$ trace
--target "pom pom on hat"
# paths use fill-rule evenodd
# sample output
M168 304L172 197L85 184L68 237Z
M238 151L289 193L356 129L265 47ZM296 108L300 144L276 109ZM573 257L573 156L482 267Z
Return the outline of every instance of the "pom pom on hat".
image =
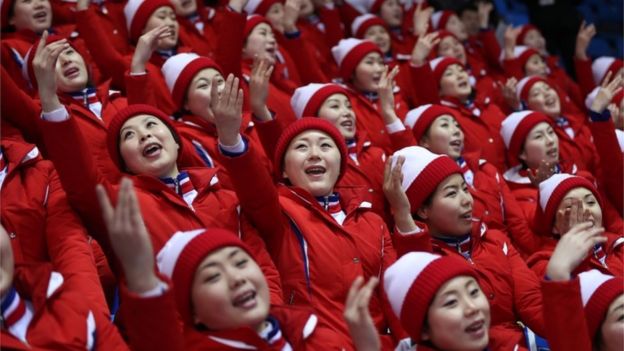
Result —
M428 105L422 105L417 108L410 110L405 117L405 125L410 127L417 142L419 142L432 123L439 117L443 115L450 115L457 120L456 114L452 109L439 105L426 104Z
M521 111L510 114L502 123L500 133L508 151L509 161L512 166L518 164L519 162L518 156L521 152L527 136L534 127L538 124L544 122L552 125L552 120L542 113L534 111Z
M600 329L600 327L606 316L610 305L618 297L624 293L624 279L604 274L595 269L589 271L583 272L578 275L581 293L581 298L583 303L586 321L590 337L593 339Z
M178 156L182 153L182 146L183 146L178 133L168 116L158 109L152 106L143 104L134 104L126 107L118 112L111 120L107 129L107 148L111 159L120 170L125 170L125 163L121 156L119 147L120 139L120 131L126 121L138 115L147 115L154 116L164 123L171 132L176 143L179 145Z
M244 250L253 258L252 253L248 246L233 233L224 229L200 229L192 231L177 232L167 241L156 257L156 263L160 272L172 280L175 298L179 312L184 322L193 325L191 306L191 288L195 273L200 263L210 254L219 249L229 246L235 246Z
M532 88L532 86L538 82L543 82L551 86L552 86L548 81L548 80L540 76L534 75L525 77L519 81L516 87L516 94L520 101L527 102L530 89Z
M160 7L169 7L173 10L175 10L171 2L166 0L129 0L124 8L124 13L130 41L135 43L141 35L151 15Z
M534 221L534 226L539 234L551 236L556 214L558 208L565 195L574 188L581 187L590 190L602 208L602 201L595 187L590 181L583 177L567 174L555 174L539 184L538 204ZM601 226L602 222L595 225Z
M351 28L351 32L354 37L362 39L364 36L367 30L373 26L377 25L381 26L385 29L387 24L379 17L375 15L371 14L365 14L357 17L355 19L352 23Z
M449 176L456 173L461 175L461 171L456 162L446 155L437 155L422 147L418 146L411 146L399 150L391 155L393 168L399 157L403 156L405 159L402 169L403 176L402 189L405 191L410 203L411 212L414 213L422 206L424 201L436 190L437 186Z
M447 57L439 57L429 61L430 68L432 70L435 81L439 84L440 81L443 75L445 70L451 65L456 64L465 69L464 65L460 61L455 58Z
M423 328L429 307L441 286L453 278L460 276L470 276L478 279L475 271L466 261L456 257L448 256L440 256L425 252L410 252L400 258L385 271L383 281L385 291L392 309L406 331L415 342L420 342Z
M456 14L452 11L448 10L444 10L442 11L438 11L434 12L431 16L431 23L434 30L437 30L446 29L446 25L451 16L455 15Z
M526 24L522 26L522 27L516 41L519 45L525 45L524 41L527 34L532 30L536 30L541 33L537 27L531 24Z
M288 147L294 138L307 131L316 130L325 133L331 137L337 146L341 156L341 161L340 174L338 178L339 181L346 169L348 154L345 140L336 127L329 122L315 117L303 117L288 126L282 133L277 142L274 157L274 171L276 179L283 179L284 161L285 156Z
M283 3L283 0L249 0L245 6L244 11L248 14L257 14L263 16L267 13L272 5L278 3Z
M244 37L247 38L251 33L256 26L262 23L266 23L268 25L272 28L271 23L265 17L260 15L255 14L247 17L247 19L244 30Z
M312 83L305 86L297 88L294 92L291 101L291 106L295 114L298 119L304 116L310 116L317 117L319 109L327 98L332 95L339 93L349 97L348 93L346 89L336 84L330 83L324 84Z
M378 46L371 41L352 38L347 39L341 39L337 45L332 48L332 54L335 61L338 65L340 74L344 81L348 81L355 70L356 67L365 56L372 52L377 52L383 57L382 53Z
M599 86L610 71L613 77L623 66L623 61L619 59L612 57L608 57L604 56L596 59L592 64L592 72L595 84Z
M166 60L161 69L163 75L169 91L177 107L181 108L184 102L184 98L193 79L196 74L203 69L212 68L216 70L221 74L221 69L212 59L192 53L182 53L173 56Z

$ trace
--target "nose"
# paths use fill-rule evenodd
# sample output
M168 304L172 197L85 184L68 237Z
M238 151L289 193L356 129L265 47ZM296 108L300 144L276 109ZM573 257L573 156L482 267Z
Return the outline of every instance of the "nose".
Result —
M460 197L461 205L464 207L469 207L471 204L472 206L473 199L469 191L463 192L465 191L461 191L461 199Z
M152 135L150 131L148 130L141 130L139 131L140 135L140 141L143 142L144 142L152 137Z
M245 279L242 273L239 269L233 268L228 270L226 274L228 275L228 282L231 289L234 290L238 288L245 283Z
M466 297L464 301L464 315L467 316L471 316L477 313L478 309L476 304L474 300L469 297Z

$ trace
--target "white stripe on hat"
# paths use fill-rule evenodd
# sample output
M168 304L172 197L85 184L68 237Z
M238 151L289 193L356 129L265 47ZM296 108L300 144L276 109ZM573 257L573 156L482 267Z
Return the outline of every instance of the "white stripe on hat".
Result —
M521 93L524 87L527 83L533 76L527 76L525 77L519 81L516 87L516 95L521 101Z
M624 152L624 131L617 129L615 131L619 146L621 151Z
M434 160L440 157L449 157L446 155L437 155L422 147L418 146L410 146L397 151L391 156L392 160L392 168L396 163L399 156L403 156L405 159L402 170L403 176L402 189L406 191L425 168Z
M586 97L585 101L585 105L588 110L591 109L591 105L592 105L596 97L598 92L600 89L599 85L598 87L595 87Z
M355 35L358 31L361 26L367 21L375 18L378 17L372 14L365 14L357 17L355 19L352 23L351 27L351 31L352 35Z
M501 125L500 133L502 137L506 147L509 148L511 140L515 131L518 126L526 116L534 112L529 110L527 111L523 111L511 113L507 118L505 118Z
M294 112L297 119L301 118L306 107L311 98L321 89L326 86L331 84L312 83L305 86L297 88L294 92L290 100L291 106Z
M182 251L191 240L205 231L205 229L199 229L191 231L178 231L172 236L158 253L156 257L156 262L160 272L170 278L171 278L178 259Z
M261 0L249 0L246 5L245 4L244 11L248 14L254 14L257 9L261 3L263 1Z
M175 55L166 60L161 69L161 71L165 79L169 92L172 93L176 82L184 68L191 62L197 58L199 58L199 55L192 53L181 53L176 55Z
M434 71L437 66L440 62L446 58L447 57L438 57L434 59L429 61L429 66L430 64L431 71Z
M145 0L129 0L124 8L124 13L126 21L126 24L128 32L130 32L131 25L134 18L139 8Z
M332 48L332 55L338 66L341 66L344 59L352 49L356 46L360 44L365 41L359 39L353 38L349 38L345 39L341 39L337 45Z
M551 177L544 181L539 184L539 191L540 205L541 209L545 212L549 200L552 194L559 185L565 180L569 178L576 177L573 175L567 174L561 173L563 174L555 174L551 176Z
M404 255L400 258L385 271L384 276L384 287L393 311L396 316L400 317L403 304L407 294L410 288L423 270L433 261L440 258L440 256L425 252L411 252Z
M597 289L604 283L609 280L614 276L606 275L595 269L592 270L580 273L578 276L580 284L581 295L583 306L586 306L588 302L591 298Z
M410 110L407 114L404 121L405 125L406 125L413 129L416 124L422 115L428 108L432 106L432 104L425 104L427 105L422 105L417 108Z
M374 2L374 0L345 0L350 6L354 8L362 14L368 13L370 10Z
M443 13L443 11L435 11L431 16L431 21L433 29L438 30L444 28L439 28L439 24Z
M592 64L592 73L595 84L599 85L604 78L608 70L611 65L616 59L612 57L603 56L596 59Z

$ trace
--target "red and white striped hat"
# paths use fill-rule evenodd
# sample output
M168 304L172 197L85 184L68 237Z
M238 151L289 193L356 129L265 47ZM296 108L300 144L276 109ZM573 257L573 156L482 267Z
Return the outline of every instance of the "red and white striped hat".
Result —
M298 119L304 116L310 116L317 117L320 107L329 96L339 93L349 97L347 90L338 84L330 83L324 84L312 83L305 86L298 88L295 90L291 99L291 106L295 114Z
M524 43L525 38L529 31L534 30L536 30L541 33L537 27L532 24L526 24L521 27L521 31L518 35L516 42L519 45L525 45L525 41Z
M456 15L453 11L447 10L441 10L443 11L438 11L434 12L431 16L431 19L432 29L437 30L446 29L446 25L451 16Z
M546 78L536 75L534 75L525 77L519 81L516 87L516 95L520 101L527 102L530 89L532 88L532 86L538 82L543 82L547 84L552 87L552 86Z
M623 61L619 59L612 57L608 57L604 56L600 57L593 61L592 66L592 72L595 84L600 85L608 73L611 72L612 76L618 72L623 66Z
M439 117L443 115L450 115L457 120L455 111L442 105L432 104L425 104L427 105L422 105L417 108L410 110L406 115L404 123L412 129L412 133L418 143L422 137L433 122Z
M583 303L586 321L590 337L593 339L599 330L601 324L605 319L609 307L615 299L624 293L624 279L604 274L595 269L589 271L580 273L578 277L580 285L581 297Z
M466 261L453 256L441 256L425 252L410 252L400 258L385 271L383 281L385 291L393 311L400 321L405 330L415 342L420 342L423 328L429 307L441 286L453 278L460 276L470 276L478 279L476 272Z
M515 60L517 60L519 64L523 71L524 73L526 63L527 63L530 58L534 55L540 55L538 51L535 49L527 46L519 45L514 48L514 54Z
M217 70L221 75L221 69L212 59L192 53L182 53L173 56L166 60L161 69L163 75L169 91L171 93L173 100L178 108L182 107L186 93L193 78L198 72L204 69L211 68Z
M422 205L425 200L436 190L437 186L449 176L456 173L461 175L461 170L455 161L446 155L438 155L431 152L425 148L418 146L410 146L397 151L391 156L393 167L396 163L400 155L406 158L402 168L403 177L402 188L405 192L409 200L412 213L416 212Z
M375 14L379 12L381 7L385 0L346 0L345 2L351 7L356 10L361 14L371 13Z
M382 53L378 46L371 41L352 38L347 39L341 39L336 46L332 47L332 54L335 61L338 64L340 75L345 82L349 80L355 69L361 60L367 55L372 52L377 52L383 57Z
M454 64L460 65L463 68L465 68L461 62L455 58L447 57L438 57L429 61L429 64L434 76L436 82L439 83L447 67Z
M542 113L528 110L526 111L515 112L511 114L502 122L500 132L503 140L508 151L508 159L511 166L513 166L519 163L518 156L521 152L527 136L532 129L538 124L544 122L552 125L552 120Z
M159 8L164 6L169 7L173 10L175 10L171 2L166 0L129 0L124 8L124 13L130 40L136 43L144 29L147 22L152 14Z
M247 38L251 33L255 27L262 23L266 23L268 25L272 28L272 26L270 22L264 16L256 14L248 15L244 30L244 37Z
M377 25L381 26L385 29L387 24L378 16L371 14L365 14L357 17L355 19L352 23L351 28L351 32L354 37L360 39L364 38L366 31L373 26Z

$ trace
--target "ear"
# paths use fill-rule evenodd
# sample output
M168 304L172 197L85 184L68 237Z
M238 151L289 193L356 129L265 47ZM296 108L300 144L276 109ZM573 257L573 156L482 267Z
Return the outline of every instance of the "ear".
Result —
M288 177L285 171L283 171L282 174L282 178L288 179Z
M425 206L421 206L418 210L417 208L416 214L418 215L418 217L424 220L428 219L430 210L429 207Z
M419 146L421 146L428 149L430 147L428 137L425 133L420 139L419 144Z

